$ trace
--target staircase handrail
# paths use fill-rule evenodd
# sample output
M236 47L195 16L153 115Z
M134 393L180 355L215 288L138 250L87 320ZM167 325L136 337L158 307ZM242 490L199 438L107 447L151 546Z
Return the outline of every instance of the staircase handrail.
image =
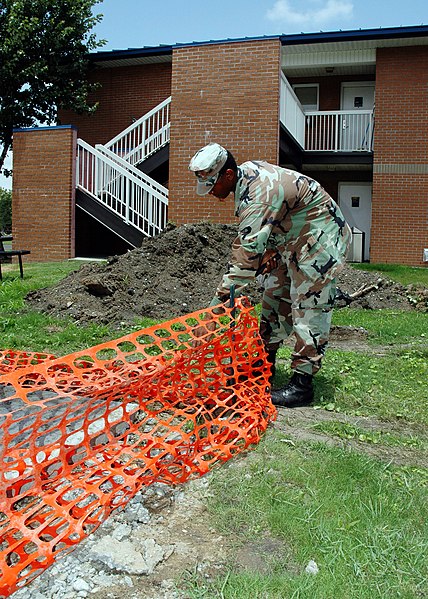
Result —
M118 164L121 173L125 170L151 188L155 190L160 194L165 197L166 203L168 203L168 189L164 186L150 177L133 165L113 152L103 144L96 144L95 149L110 160Z
M118 216L126 223L133 226L145 235L150 237L159 233L165 228L167 220L168 190L164 187L136 169L138 173L131 172L131 168L124 168L116 155L113 159L81 139L77 139L76 185L85 192Z
M170 121L169 108L171 101L171 96L170 96L141 117L105 144L103 145L113 152L132 164L140 162L169 142L170 130Z
M155 181L150 179L143 173L137 169L138 175L135 174L128 169L120 165L116 159L116 154L114 160L106 155L102 152L81 139L77 139L77 145L82 147L103 162L104 162L124 176L128 178L133 182L142 187L147 191L154 191L154 195L167 204L168 189ZM98 186L98 190L102 191L102 186ZM157 186L161 189L156 189Z

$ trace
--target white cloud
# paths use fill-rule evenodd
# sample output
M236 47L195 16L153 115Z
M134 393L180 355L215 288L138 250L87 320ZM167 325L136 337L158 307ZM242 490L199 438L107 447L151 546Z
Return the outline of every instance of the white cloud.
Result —
M269 20L290 25L302 26L306 25L310 26L312 30L320 26L324 26L339 19L344 19L351 18L353 14L353 3L348 0L327 0L325 3L315 2L315 6L304 11L293 8L288 0L277 0L271 9L267 11L266 15Z

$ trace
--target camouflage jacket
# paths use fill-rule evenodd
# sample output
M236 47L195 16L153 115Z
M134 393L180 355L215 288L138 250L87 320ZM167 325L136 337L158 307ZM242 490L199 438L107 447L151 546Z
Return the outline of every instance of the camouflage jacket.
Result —
M295 171L272 165L266 162L248 161L238 167L238 178L235 190L235 214L239 219L239 232L232 246L232 251L227 273L223 277L212 304L228 300L231 284L235 285L237 295L250 282L254 279L266 249L275 249L289 268L300 271L300 275L313 280L322 279L329 280L334 278L344 264L351 237L351 232L338 206L318 182Z

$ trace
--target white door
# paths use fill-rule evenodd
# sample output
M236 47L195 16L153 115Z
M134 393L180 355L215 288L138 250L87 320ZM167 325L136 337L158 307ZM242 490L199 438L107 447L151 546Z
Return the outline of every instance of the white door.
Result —
M356 246L361 240L359 230L364 234L364 251L361 260L369 260L370 254L371 213L371 201L372 183L339 183L339 204L345 218L348 223L354 231L354 242ZM359 261L358 257L354 257L355 261ZM355 255L359 254L356 251Z
M375 87L373 82L363 82L359 83L342 83L342 102L341 109L350 113L343 116L341 123L340 149L343 151L369 151L371 148L371 142L372 132L370 115L364 114L358 114L359 111L372 111L374 107Z

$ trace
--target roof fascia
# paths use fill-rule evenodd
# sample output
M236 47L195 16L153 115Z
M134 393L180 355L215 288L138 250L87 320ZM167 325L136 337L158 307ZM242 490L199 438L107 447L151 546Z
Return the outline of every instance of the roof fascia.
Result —
M123 50L116 50L95 52L88 55L90 61L95 62L106 62L112 60L128 59L158 56L172 55L172 46L168 46L163 46L139 48L134 48Z
M423 37L428 35L428 26L421 26L398 27L392 28L342 31L330 32L307 33L280 35L282 45L295 45L312 43L358 41L367 40L378 40L389 39L406 38Z
M403 38L411 38L428 36L428 25L412 26L388 28L366 29L314 33L282 34L267 36L247 37L174 44L175 45L163 45L159 46L95 52L88 55L90 62L106 62L115 60L172 55L173 50L187 47L261 41L279 39L282 45L300 45L314 43L343 42L361 40L379 40Z

